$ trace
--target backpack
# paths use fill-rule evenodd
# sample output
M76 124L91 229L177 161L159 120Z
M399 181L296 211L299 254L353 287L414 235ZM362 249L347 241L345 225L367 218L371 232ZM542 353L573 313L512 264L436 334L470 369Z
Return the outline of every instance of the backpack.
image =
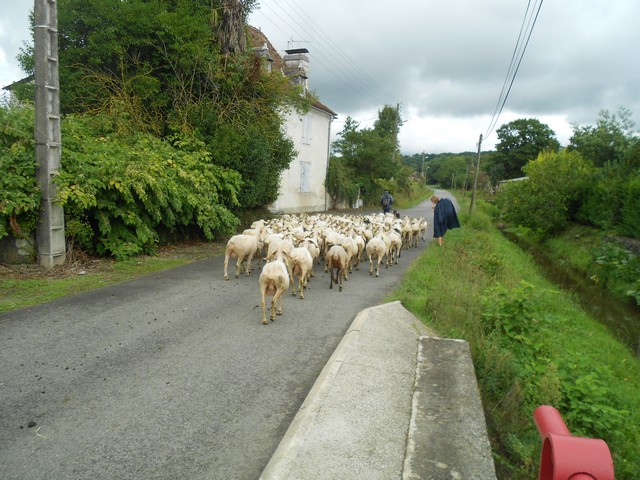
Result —
M390 198L388 195L384 195L382 199L382 206L387 207L390 205Z

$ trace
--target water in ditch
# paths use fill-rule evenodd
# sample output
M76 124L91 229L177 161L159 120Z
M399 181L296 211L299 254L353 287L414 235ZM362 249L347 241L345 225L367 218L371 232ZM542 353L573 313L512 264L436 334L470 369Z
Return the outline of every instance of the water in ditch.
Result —
M621 302L611 297L606 290L601 288L585 277L583 273L564 265L559 265L553 261L538 247L523 243L517 235L507 232L503 232L505 236L526 251L531 254L545 275L547 279L565 290L572 292L584 311L604 325L619 341L630 348L640 358L640 307L630 304Z

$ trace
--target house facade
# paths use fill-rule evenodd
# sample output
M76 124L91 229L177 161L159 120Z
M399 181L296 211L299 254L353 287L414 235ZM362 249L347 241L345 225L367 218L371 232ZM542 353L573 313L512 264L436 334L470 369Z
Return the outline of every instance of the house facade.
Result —
M306 114L290 112L285 119L286 134L293 142L297 155L288 168L281 176L278 199L268 207L274 212L285 213L324 211L329 207L329 199L324 185L328 168L332 122L337 114L317 100ZM250 26L249 32L258 53L266 58L272 71L280 71L291 79L292 83L301 85L304 93L309 92L309 58L307 49L286 50L284 57L280 56L262 32Z
M324 184L328 168L331 128L331 123L335 114L320 104L316 104L307 113L302 115L292 112L286 117L286 133L294 143L297 155L287 170L282 172L278 199L269 207L274 211L286 213L321 211L327 210L329 203Z

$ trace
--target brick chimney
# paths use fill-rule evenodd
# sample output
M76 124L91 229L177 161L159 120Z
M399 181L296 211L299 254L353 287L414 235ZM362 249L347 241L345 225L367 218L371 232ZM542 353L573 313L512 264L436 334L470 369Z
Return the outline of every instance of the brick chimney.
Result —
M309 69L308 49L304 48L296 49L285 50L286 54L283 59L285 64L284 73L291 79L292 83L303 86L304 93L307 93L309 89L308 81Z

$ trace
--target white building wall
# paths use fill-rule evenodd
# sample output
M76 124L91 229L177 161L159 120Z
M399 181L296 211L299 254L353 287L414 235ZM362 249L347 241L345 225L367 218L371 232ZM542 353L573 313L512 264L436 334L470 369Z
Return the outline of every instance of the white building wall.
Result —
M276 202L270 206L271 210L278 212L289 213L325 211L329 204L324 185L328 161L331 115L324 111L313 107L307 114L301 115L295 112L290 113L286 120L286 133L293 142L298 155L291 163L289 169L282 173L281 178L279 196Z

